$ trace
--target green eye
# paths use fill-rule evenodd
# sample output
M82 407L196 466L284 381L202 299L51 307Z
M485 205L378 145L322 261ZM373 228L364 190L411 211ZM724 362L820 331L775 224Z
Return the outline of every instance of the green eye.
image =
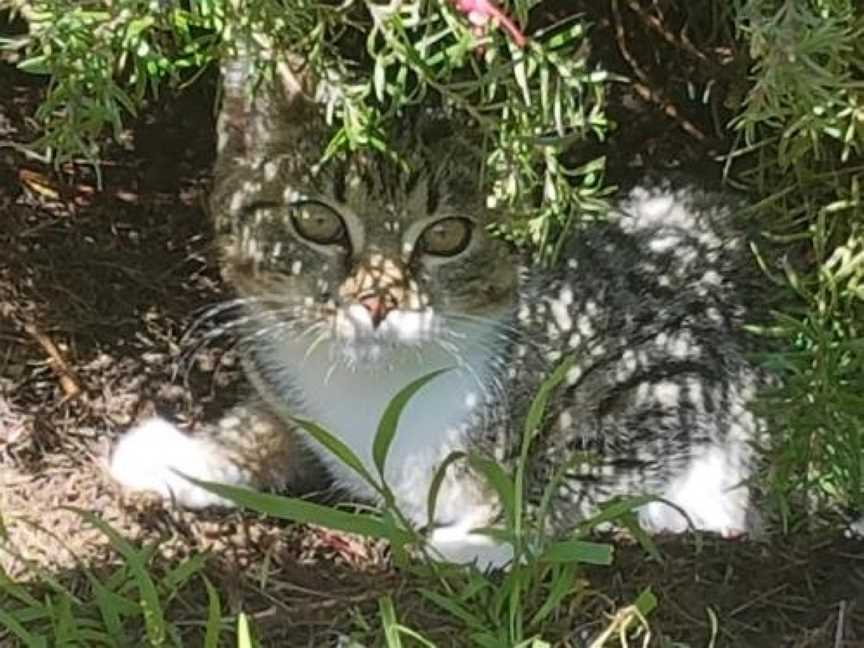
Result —
M438 221L427 227L420 236L419 243L420 250L426 254L441 256L453 256L465 250L470 242L473 230L473 223L468 219L456 217L450 217Z
M320 245L341 244L346 242L346 229L342 218L332 209L321 203L314 202L298 203L292 207L291 219L297 234L303 238Z

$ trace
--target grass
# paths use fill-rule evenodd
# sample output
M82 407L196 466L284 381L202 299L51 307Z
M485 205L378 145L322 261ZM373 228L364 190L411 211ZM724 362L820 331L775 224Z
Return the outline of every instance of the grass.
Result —
M764 359L784 375L783 385L764 395L761 406L775 434L765 451L770 463L765 485L779 505L786 528L796 528L812 511L864 508L864 208L861 197L864 139L861 80L864 75L864 16L854 3L841 0L743 0L735 4L733 19L750 64L750 88L731 127L738 138L727 159L740 185L757 197L752 212L772 243L759 251L778 294L772 319L759 330L777 340L777 350ZM486 35L487 58L477 59L465 23L442 3L428 21L419 20L418 3L408 3L404 12L374 14L378 38L367 42L373 62L370 78L349 86L334 114L341 120L334 146L387 146L374 138L381 118L429 88L470 112L491 129L490 169L497 174L498 199L543 198L509 234L550 249L574 209L597 210L604 172L602 158L567 168L562 161L567 145L592 135L602 139L610 127L603 115L605 75L586 67L584 24L572 21L532 35L542 46L522 52L497 33ZM449 618L478 646L542 646L553 642L560 630L553 621L593 595L583 578L582 566L612 561L612 548L580 537L550 542L542 532L543 511L528 511L522 498L525 454L544 402L541 391L523 432L523 456L513 473L465 456L451 461L469 461L488 478L506 507L505 525L493 532L511 544L518 559L505 576L438 564L399 510L381 475L400 411L417 383L391 403L375 438L376 474L371 474L331 434L307 421L301 425L372 483L385 504L379 512L363 514L224 487L219 492L266 514L389 540L402 567L416 577L418 595ZM28 5L32 35L6 44L25 53L22 68L53 76L52 88L38 116L46 132L39 145L60 160L82 154L94 160L106 124L120 139L124 122L156 96L162 84L191 82L202 67L218 59L228 35L226 14L243 3L202 2L167 12L148 10L124 15L53 0ZM166 570L154 564L155 546L134 547L90 513L80 512L109 538L121 561L112 573L88 575L85 589L71 592L49 575L40 575L40 592L4 577L0 586L0 624L22 645L181 645L184 630L172 620L187 588L204 586L209 614L199 622L207 646L230 640L238 646L254 645L247 617L224 615L219 593L204 578L201 556ZM303 14L300 3L288 3L293 20L286 20L279 2L261 2L241 21L244 31L272 23L275 41L301 35L305 54L339 61L337 31L360 32L354 16L317 4L313 14ZM398 598L381 596L375 624L355 629L356 641L389 646L433 644L406 620ZM647 589L594 636L595 645L638 645L648 639L646 620L657 601ZM637 501L618 504L585 525L583 531L613 515L626 524ZM532 2L511 2L514 15L528 15ZM409 549L425 557L420 562L408 562ZM468 71L470 83L456 77L456 70ZM115 8L138 6L131 1L112 3ZM372 3L349 3L354 7L375 9ZM486 114L471 102L492 105ZM0 7L22 4L0 0Z
M388 452L402 412L412 396L446 370L436 371L409 384L394 397L383 414L373 442L373 458L378 475L370 474L356 455L333 435L311 422L295 419L308 433L366 481L381 496L382 508L373 514L350 513L296 499L258 493L242 488L195 481L199 485L240 505L268 515L389 540L396 563L411 572L422 585L418 593L456 622L471 644L488 648L547 646L553 641L543 630L552 615L574 600L588 595L578 567L583 564L606 565L612 563L613 546L582 539L594 526L609 519L619 519L638 529L631 517L633 509L645 503L645 497L621 502L596 517L585 521L578 533L567 539L553 539L544 531L556 479L549 483L539 509L531 510L524 498L528 451L554 388L564 379L571 363L565 362L542 385L532 403L523 427L519 459L512 474L496 463L457 453L442 462L429 493L429 520L434 519L435 502L444 473L456 461L468 461L488 481L503 505L503 527L481 530L512 547L513 559L504 575L480 571L476 566L445 565L397 506L396 499L383 477ZM379 600L382 627L388 647L401 646L402 636L423 642L420 632L397 623L398 608L387 595ZM648 628L642 623L657 602L648 590L633 603L629 624L645 632ZM648 549L657 554L647 535L639 534ZM408 561L408 548L421 557L419 562ZM600 638L590 645L597 648L608 644ZM619 634L624 640L629 635L625 627Z
M114 570L101 576L85 569L86 585L77 592L71 591L58 580L37 570L38 586L17 584L7 575L0 573L0 625L6 628L7 636L26 648L147 645L152 646L184 646L181 629L167 618L167 609L184 605L183 593L195 579L201 579L207 591L210 614L202 623L204 634L202 646L215 648L224 629L225 621L221 615L221 604L218 592L202 575L204 556L199 555L180 562L168 570L161 571L154 568L152 561L158 547L155 543L144 547L135 547L90 511L76 510L77 514L103 532L121 560Z
M523 429L520 458L512 474L494 463L460 455L442 464L438 477L456 460L468 461L486 477L504 505L503 527L485 530L513 547L513 561L505 572L482 571L475 566L443 563L397 507L395 496L382 478L389 448L395 435L401 413L413 395L443 372L434 372L408 385L394 397L382 416L372 448L378 476L371 475L352 451L321 427L307 421L298 421L307 432L365 479L381 495L382 505L376 512L351 512L298 499L260 493L245 488L195 481L199 485L243 507L274 517L389 541L395 562L412 578L417 596L449 619L451 624L470 644L487 648L541 648L554 645L571 631L567 620L593 597L581 566L612 564L613 546L584 539L593 527L612 518L638 530L632 511L649 500L640 498L617 503L581 525L579 531L566 539L552 539L544 529L555 481L549 484L540 509L530 509L524 499L524 477L529 448L553 389L565 377L569 364L565 361L542 386L532 404ZM86 570L87 588L75 595L50 576L41 583L45 591L39 596L5 576L0 583L0 627L27 648L54 646L184 646L184 632L170 620L184 604L182 593L196 580L206 588L208 616L196 624L203 635L201 646L216 647L232 629L237 647L256 646L246 616L224 617L219 593L202 573L206 556L196 555L163 572L153 565L157 544L137 548L91 512L78 510L77 514L102 531L121 560L113 572L101 578ZM420 630L399 623L400 601L386 593L378 599L378 624L352 633L352 646L381 645L393 648L409 645L435 646ZM658 603L649 588L608 622L607 627L588 644L590 648L647 644L651 633L646 618ZM430 519L433 515L440 478L436 478L429 496ZM656 555L657 551L647 536L639 534L645 548Z

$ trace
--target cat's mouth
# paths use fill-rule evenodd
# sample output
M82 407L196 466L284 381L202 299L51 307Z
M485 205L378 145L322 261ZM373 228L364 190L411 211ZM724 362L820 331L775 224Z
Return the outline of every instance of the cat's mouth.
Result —
M334 320L334 336L340 354L351 364L374 366L386 364L397 359L407 350L414 352L424 345L434 340L436 330L439 326L434 312L430 309L420 311L393 309L377 322L364 306L353 305L337 310Z
M418 345L430 341L435 334L438 327L435 312L431 309L416 310L398 309L390 310L382 317L361 304L353 304L337 310L334 323L335 336L343 345L361 350L379 348L383 352L388 348Z

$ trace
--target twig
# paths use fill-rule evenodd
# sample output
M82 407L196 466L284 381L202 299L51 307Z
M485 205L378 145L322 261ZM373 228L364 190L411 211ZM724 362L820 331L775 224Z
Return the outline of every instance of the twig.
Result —
M645 24L654 31L669 44L685 51L702 61L707 63L711 62L705 54L699 50L686 38L682 36L680 40L671 33L665 27L661 20L654 16L648 14L642 6L634 0L627 0L627 5L634 13L638 14Z
M842 644L844 643L845 625L845 620L847 604L845 600L841 600L838 606L838 617L834 639L834 648L842 648Z
M53 341L47 335L43 333L33 324L25 324L24 328L25 332L33 338L44 350L49 357L49 364L58 376L61 387L64 393L64 400L70 400L78 396L81 392L81 388L79 383L76 378L74 373Z
M615 23L615 34L617 43L622 56L632 69L639 81L632 81L632 87L645 100L656 105L668 116L678 123L681 128L699 142L703 142L708 138L699 128L680 113L673 103L659 92L650 88L651 81L647 74L642 70L637 61L630 51L626 43L624 27L619 8L618 0L610 0L611 7Z
M760 602L765 600L789 587L789 583L783 583L767 591L763 592L733 609L726 615L730 618L732 618L744 611Z

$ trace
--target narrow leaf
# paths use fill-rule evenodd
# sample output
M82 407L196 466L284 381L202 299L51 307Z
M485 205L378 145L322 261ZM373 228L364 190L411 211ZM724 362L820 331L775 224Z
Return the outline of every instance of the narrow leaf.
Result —
M387 648L402 648L402 645L395 612L392 600L389 596L384 596L379 599L379 612L382 622Z
M381 518L366 514L350 513L329 507L316 504L300 499L260 493L251 489L197 480L187 477L191 481L202 488L230 500L239 505L271 516L307 524L314 524L335 530L348 532L369 537L389 539L393 542L411 542L412 536L404 530L383 522Z
M484 627L484 623L482 619L476 616L457 602L437 592L423 588L420 589L420 594L445 611L464 622L468 626L479 629Z
M112 527L91 512L73 507L61 507L76 513L91 525L100 530L109 540L113 548L121 554L125 560L136 584L141 598L140 604L144 614L145 626L150 642L157 646L165 641L167 630L158 591L146 568L145 561L140 553Z
M294 418L293 420L299 425L318 442L371 485L380 493L380 485L374 480L361 461L347 445L322 427L309 420Z
M432 372L414 381L397 393L387 406L380 420L373 444L373 459L380 475L383 479L385 464L388 452L396 433L402 412L412 397L426 384L443 373L451 370L451 368L444 368Z
M434 473L427 497L427 527L431 528L435 520L435 512L437 504L437 498L448 468L457 461L466 458L466 453L459 451L454 451L447 456Z
M254 648L254 644L252 638L249 623L245 613L241 612L238 616L237 621L237 648Z
M515 488L513 480L497 462L477 457L473 457L468 460L472 466L483 475L496 492L500 499L507 519L508 527L513 527L516 513L515 508Z
M203 644L204 648L218 648L221 629L221 604L219 594L216 589L207 578L202 576L207 591L208 599L208 612L205 635Z
M607 544L575 540L567 540L549 544L542 553L539 560L545 562L568 563L577 562L598 565L608 565L612 563L613 555L613 549L611 545Z
M537 625L558 608L563 599L574 589L574 576L575 568L572 562L564 565L555 573L553 581L548 594L544 602L530 620L530 626L532 627Z
M20 640L26 648L46 648L47 644L46 639L41 636L32 634L27 631L10 612L0 609L0 626L5 626L7 630Z

